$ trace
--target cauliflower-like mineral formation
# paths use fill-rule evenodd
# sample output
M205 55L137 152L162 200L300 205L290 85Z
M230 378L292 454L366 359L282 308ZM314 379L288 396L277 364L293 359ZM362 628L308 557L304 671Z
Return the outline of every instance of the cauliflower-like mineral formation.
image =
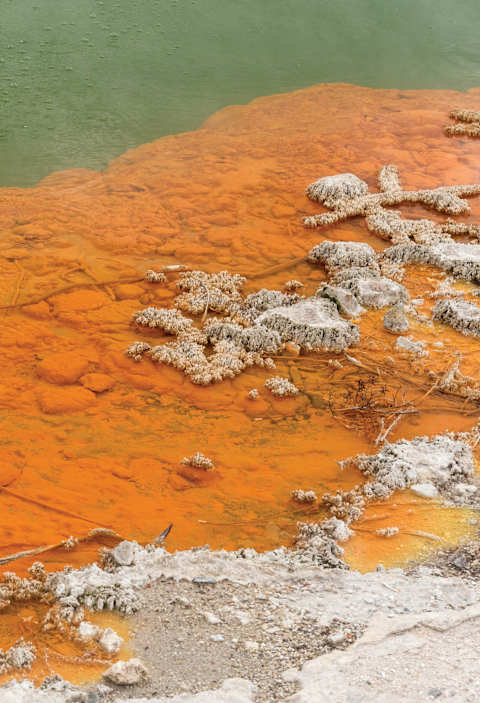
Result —
M289 397L297 395L299 391L297 387L287 379L278 376L269 378L265 382L265 387L274 395L278 397Z
M213 461L204 455L200 452L197 452L190 457L186 457L180 462L184 465L187 465L207 471L213 469L214 467Z

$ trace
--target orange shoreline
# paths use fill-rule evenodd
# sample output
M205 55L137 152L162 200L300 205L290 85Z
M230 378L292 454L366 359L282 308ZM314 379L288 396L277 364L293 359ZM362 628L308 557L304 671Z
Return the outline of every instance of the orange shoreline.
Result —
M358 219L321 232L303 229L301 217L319 210L303 196L306 184L321 176L350 170L374 186L377 169L384 163L398 164L406 188L479 181L479 144L467 139L447 140L442 129L453 106L476 107L480 92L374 90L341 84L326 84L284 95L271 96L220 111L195 132L167 137L124 154L101 173L79 169L53 174L31 189L0 189L0 306L3 319L0 350L3 373L0 387L2 460L0 465L1 505L6 518L0 527L0 556L87 535L93 525L113 529L124 537L148 543L171 522L175 524L167 545L173 549L209 543L212 548L250 546L263 550L290 543L302 511L288 499L292 488L312 488L319 492L352 487L361 477L352 470L340 474L336 461L361 452L374 452L370 439L337 423L326 407L312 407L311 396L326 400L332 383L344 383L342 374L310 358L276 360L280 376L294 368L306 393L295 399L277 400L264 390L254 404L246 396L251 387L262 389L269 372L256 368L220 385L203 388L191 385L178 371L144 361L136 365L123 351L133 340L149 338L131 327L131 313L147 305L172 306L176 275L170 273L167 286L153 286L141 280L146 269L179 262L210 272L226 269L249 276L246 293L265 287L278 288L291 277L304 281L307 296L326 278L323 270L301 261L312 246L325 238L368 241L377 251L385 247ZM472 427L476 408L435 394L426 399L421 416L404 419L391 439ZM378 527L389 525L392 503L407 502L394 519L421 531L442 527L446 540L455 541L467 528L468 515L402 495L381 508L390 515ZM418 538L405 535L393 543L363 532L347 543L347 560L362 569L382 563L399 563L426 547ZM448 366L452 345L464 353L463 373L477 376L476 341L437 326L421 338L444 340L445 350L418 365L418 374ZM395 339L382 328L380 313L372 311L361 321L361 343L356 351L375 361L391 354ZM95 560L100 542L93 540L70 552L57 549L44 556L48 569ZM186 476L179 461L198 450L213 458L218 468L210 477ZM408 267L407 286L414 295L423 295L441 276L436 268ZM472 222L480 222L480 199L471 198ZM6 567L24 573L33 557ZM395 373L411 375L407 361L398 363ZM409 207L403 211L417 215L421 208ZM418 397L417 384L412 384L411 397ZM326 361L332 354L315 355Z

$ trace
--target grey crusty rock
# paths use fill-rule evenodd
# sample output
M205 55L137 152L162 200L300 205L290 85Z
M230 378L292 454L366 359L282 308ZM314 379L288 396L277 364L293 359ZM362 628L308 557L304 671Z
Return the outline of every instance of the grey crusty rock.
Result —
M440 213L455 215L470 212L470 205L464 198L480 193L480 184L466 185L443 186L433 189L406 191L402 189L397 166L387 165L381 168L378 175L378 182L380 193L363 192L355 195L355 188L350 194L347 188L331 189L328 197L321 181L310 185L306 192L310 199L321 201L331 211L304 218L304 225L308 227L329 226L352 217L362 216L370 220L367 224L370 230L376 232L380 226L382 236L388 236L388 230L402 241L406 241L409 233L418 234L423 243L433 244L436 240L445 241L445 235L462 233L466 230L471 231L470 227L463 225L459 228L457 223L448 221L439 227L430 225L425 233L425 221L407 221L404 231L400 231L403 222L384 208L399 205L403 203L419 203ZM337 176L339 183L344 183L345 173Z
M394 246L386 249L383 253L385 259L398 263L426 263L436 266L460 279L475 282L480 282L480 245L476 244L450 243L441 243L434 246L426 246L410 244Z
M111 556L117 566L131 566L134 562L134 544L130 541L124 540L112 549L110 551Z
M313 263L322 263L326 266L327 270L338 268L355 267L369 267L373 269L378 269L375 251L367 244L362 242L340 241L333 242L325 240L311 249L308 254L308 260Z
M406 301L410 298L408 292L404 286L390 279L381 276L377 278L352 278L344 282L344 286L348 288L355 296L361 304L370 307L379 308L394 304L401 301Z
M352 292L339 286L333 286L328 284L324 284L315 292L315 297L322 297L331 300L337 305L339 312L349 318L357 318L366 311L359 303L357 299Z
M403 490L415 484L433 484L444 497L455 500L455 485L459 483L470 483L475 471L472 451L469 445L462 441L456 440L446 435L438 435L431 438L425 436L407 440L403 439L393 444L386 442L383 448L375 455L359 455L351 461L367 476L373 480L363 486L364 495L369 499L387 497L397 490Z
M247 296L245 300L245 306L254 312L259 314L267 310L280 306L295 305L302 297L295 293L287 294L277 290L262 289Z
M384 329L396 333L403 333L408 331L409 327L409 323L406 315L404 303L398 302L384 315L383 322Z
M360 336L358 327L352 323L341 318L338 312L336 304L329 300L313 297L299 302L291 306L282 306L266 311L257 319L257 323L277 331L284 342L290 341L309 351L322 349L329 350L343 350L358 342Z
M433 308L433 319L448 325L459 331L464 335L480 337L480 309L478 306L461 299L450 300L444 299L436 302Z
M309 185L306 190L306 194L311 200L320 202L324 204L330 200L334 201L338 199L355 197L365 195L368 191L368 184L352 173L345 173L343 174L338 174L321 178Z
M232 323L227 323L214 318L206 323L204 327L204 331L210 343L226 340L232 342L236 345L242 347L246 351L261 352L269 354L275 354L279 352L282 346L282 341L278 332L259 325L245 328L240 325Z
M133 658L127 661L118 661L115 663L104 672L103 677L106 680L117 685L123 686L127 685L129 686L137 684L147 677L147 670L143 663L137 658Z
M358 279L380 278L381 273L379 268L367 267L353 266L351 267L332 269L330 277L330 283L333 285L343 286L343 284L351 280Z
M417 483L419 484L414 484L410 486L410 490L412 491L417 495L427 498L434 498L438 496L438 491L435 486L431 483Z
M332 517L318 523L312 522L305 523L301 522L297 523L298 534L295 539L295 544L297 549L302 550L311 558L311 562L327 568L349 569L348 565L343 560L344 549L337 542L346 541L353 533L348 527L345 522L334 517Z
M31 642L25 642L22 638L15 643L15 644L5 651L0 649L0 674L7 674L13 670L30 669L32 664L36 658L36 650Z
M401 336L397 338L395 348L400 351L407 352L415 355L419 357L425 357L429 356L429 353L426 349L426 343L422 341L417 341L410 337L405 337Z

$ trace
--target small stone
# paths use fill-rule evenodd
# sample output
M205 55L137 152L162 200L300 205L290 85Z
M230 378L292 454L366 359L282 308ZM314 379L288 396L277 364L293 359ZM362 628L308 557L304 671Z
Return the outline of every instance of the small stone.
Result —
M375 530L376 534L382 537L389 538L391 538L399 534L399 528L393 526L391 527L382 528Z
M331 634L328 638L327 641L328 644L333 647L337 647L345 642L347 638L347 634L344 630L340 632Z
M405 306L400 300L384 315L383 322L383 327L389 331L395 333L403 333L409 331L409 323L405 311Z
M131 566L134 562L134 548L133 543L126 540L124 540L109 552L118 566Z
M426 343L422 341L416 341L409 337L405 337L401 336L397 338L395 347L397 350L411 353L419 357L427 357L429 354L428 350L425 349Z
M473 494L477 492L477 487L471 484L465 483L459 483L453 488L452 492L461 497L465 497Z
M99 696L105 696L110 693L113 689L110 687L102 683L100 683L96 686L96 690Z
M117 685L123 686L126 685L134 685L139 683L147 677L147 670L143 663L137 658L133 658L127 661L119 661L113 664L103 675L105 679Z
M87 641L97 638L101 631L99 627L88 621L83 620L78 627L78 635L82 640Z
M236 611L233 615L236 620L243 626L244 626L250 623L250 617L248 613L244 611L238 610L240 611Z
M103 633L99 641L100 646L110 655L116 654L119 650L124 640L111 628L106 628Z
M216 625L220 623L221 622L219 617L210 612L205 612L204 614L205 618L209 624Z
M255 641L250 640L246 640L244 643L244 648L248 651L258 651L259 647L259 643Z
M466 569L468 565L468 562L465 556L466 555L461 555L452 561L455 567L462 570Z
M434 498L438 496L438 490L433 484L429 483L423 483L419 484L414 484L409 488L417 495L426 498Z
M190 607L191 605L191 601L186 598L182 596L177 596L174 600L173 602L179 603L185 607Z
M225 640L224 635L220 634L214 634L210 636L210 640L214 641L215 642L220 642Z
M315 295L319 297L324 297L331 300L337 305L339 312L349 318L357 318L366 311L360 304L354 294L350 291L342 287L325 284L318 289Z

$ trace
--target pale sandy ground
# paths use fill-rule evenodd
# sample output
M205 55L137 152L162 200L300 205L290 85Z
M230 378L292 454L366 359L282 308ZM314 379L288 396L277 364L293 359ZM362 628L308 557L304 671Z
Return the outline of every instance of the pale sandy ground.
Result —
M169 556L161 551L148 562L137 560L137 566L123 567L115 577L126 582L129 573L148 573L147 582L139 587L140 609L132 618L134 654L143 661L150 675L142 685L106 689L98 685L82 691L74 689L33 691L27 683L0 690L0 703L89 703L119 701L162 703L251 703L285 701L290 703L411 702L435 700L476 702L480 695L480 582L465 573L460 576L445 576L431 568L420 568L408 575L401 570L379 571L368 574L306 566L291 570L281 561L264 556L241 557L202 550ZM195 578L208 579L211 583L195 583Z

